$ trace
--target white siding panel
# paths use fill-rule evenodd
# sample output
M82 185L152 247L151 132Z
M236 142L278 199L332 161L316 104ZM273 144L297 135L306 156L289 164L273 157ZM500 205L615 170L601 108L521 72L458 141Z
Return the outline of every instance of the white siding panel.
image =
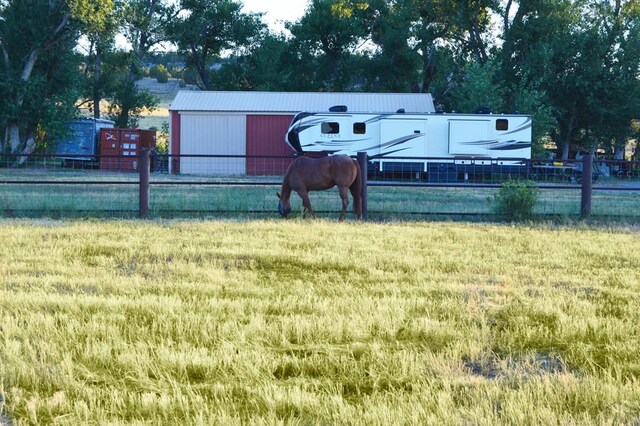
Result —
M181 147L181 155L246 155L246 115L181 114L181 128L180 134ZM181 157L180 164L180 172L186 174L221 175L246 174L246 162L244 158L197 158Z

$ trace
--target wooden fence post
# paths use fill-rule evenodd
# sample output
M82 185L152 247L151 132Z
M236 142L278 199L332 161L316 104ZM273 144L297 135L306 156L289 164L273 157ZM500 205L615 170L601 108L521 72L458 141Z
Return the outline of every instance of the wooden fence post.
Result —
M588 153L583 156L581 202L581 218L588 218L591 213L592 187L593 169L593 154Z
M367 174L368 166L368 157L366 152L357 152L357 160L361 170L361 180L362 184L361 186L362 208L363 221L368 219L368 178Z
M142 148L140 152L139 163L139 218L145 218L149 211L149 201L150 179L150 148Z

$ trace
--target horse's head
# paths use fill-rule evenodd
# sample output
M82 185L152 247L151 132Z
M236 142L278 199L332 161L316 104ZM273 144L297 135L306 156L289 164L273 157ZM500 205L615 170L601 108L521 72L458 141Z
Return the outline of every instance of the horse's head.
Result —
M289 199L285 200L283 198L280 194L281 193L277 193L278 199L279 199L278 210L282 217L287 217L288 215L291 211L290 203Z

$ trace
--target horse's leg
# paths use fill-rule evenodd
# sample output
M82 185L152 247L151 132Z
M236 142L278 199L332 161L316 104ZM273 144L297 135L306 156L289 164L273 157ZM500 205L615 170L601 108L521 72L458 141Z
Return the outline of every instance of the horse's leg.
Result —
M306 219L306 215L308 211L311 215L314 220L316 218L312 208L310 202L308 191L304 190L299 190L301 191L297 191L302 200L304 210L303 211L303 218Z
M345 219L346 211L348 204L349 201L348 196L348 190L346 186L340 186L339 188L339 192L342 202L342 209L341 214L339 220L342 221Z
M360 192L360 187L354 182L349 189L352 195L353 199L353 208L358 220L362 220L362 196Z
M354 180L349 188L351 193L353 197L353 207L356 214L358 221L363 219L362 207L362 203L363 203L361 190L362 184L362 171L357 161L354 160L354 164L356 175Z

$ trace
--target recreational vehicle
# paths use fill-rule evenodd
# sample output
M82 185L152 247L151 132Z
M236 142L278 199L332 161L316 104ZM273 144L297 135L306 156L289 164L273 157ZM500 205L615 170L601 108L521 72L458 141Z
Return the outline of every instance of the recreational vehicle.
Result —
M353 156L362 151L367 152L369 159L369 173L409 173L417 178L432 181L454 181L460 179L469 179L471 175L503 173L508 174L527 174L529 161L531 157L532 117L527 115L506 114L404 113L400 110L395 113L370 113L350 112L344 106L331 108L328 112L300 112L293 118L285 137L287 144L299 154L310 153L341 154Z

